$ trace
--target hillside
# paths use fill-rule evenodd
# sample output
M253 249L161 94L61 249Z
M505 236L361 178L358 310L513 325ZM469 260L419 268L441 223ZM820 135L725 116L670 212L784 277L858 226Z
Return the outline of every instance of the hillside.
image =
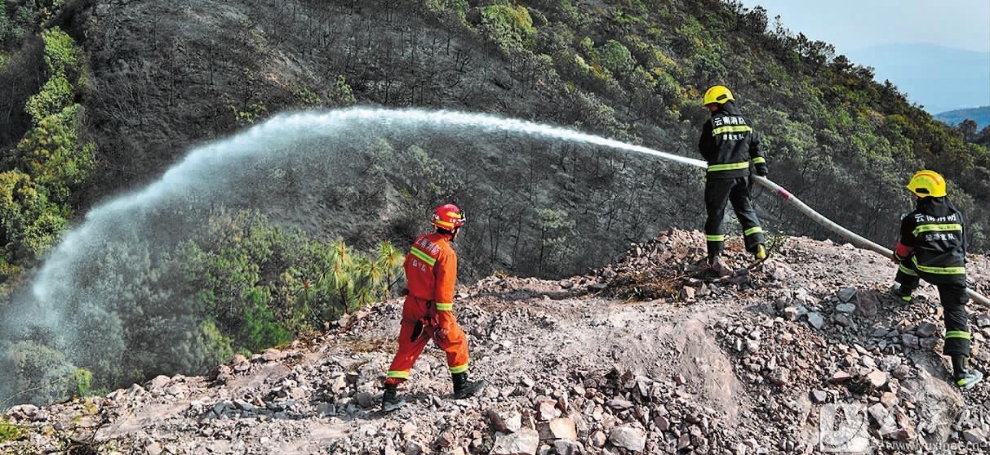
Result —
M441 351L428 347L403 391L410 398L408 406L389 414L378 411L379 383L393 352L401 302L388 300L341 321L325 333L247 358L240 356L206 376L163 376L107 394L43 407L17 406L5 413L21 438L0 443L3 453L34 452L188 454L211 453L444 454L801 453L842 446L850 438L831 411L838 404L857 405L847 421L865 424L864 443L881 452L977 453L988 449L988 386L960 394L946 382L946 365L939 353L941 324L935 289L925 285L913 304L905 305L883 294L895 270L887 259L851 246L789 237L760 268L716 280L695 268L705 249L697 232L671 230L644 244L633 245L624 259L588 275L556 280L492 276L460 290L455 312L471 339L472 375L490 384L480 397L454 401L443 396L451 391ZM990 308L970 308L976 336L974 365L985 369L990 359L982 339L990 334ZM981 293L990 292L990 259L971 257L971 276ZM739 243L729 243L730 263L745 266ZM819 430L838 423L835 432Z
M952 126L957 126L965 120L973 120L976 124L976 129L982 129L990 126L990 105L980 107L965 109L960 109L943 112L936 114L935 118Z
M948 177L952 198L968 216L971 252L990 250L990 152L908 103L895 86L875 83L872 70L855 65L828 45L770 24L765 11L722 0L592 2L423 0L376 2L288 0L134 2L127 0L0 2L0 119L0 400L45 404L80 392L107 391L159 375L199 375L235 353L248 354L290 341L389 296L400 285L395 262L437 203L455 201L472 219L460 242L465 283L496 274L559 280L617 261L630 243L642 242L671 227L699 228L704 171L604 146L491 126L498 122L538 121L538 128L568 128L693 158L705 112L699 105L702 92L713 83L730 85L744 113L764 136L771 177L827 217L885 246L894 242L894 222L911 204L903 184L919 168L935 168ZM755 200L768 232L828 240L833 235L764 192Z

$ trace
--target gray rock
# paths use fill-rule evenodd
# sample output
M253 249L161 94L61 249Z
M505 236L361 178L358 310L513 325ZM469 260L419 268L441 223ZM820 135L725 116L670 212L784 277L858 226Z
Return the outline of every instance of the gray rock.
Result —
M856 288L850 287L843 287L838 291L837 295L840 301L845 303L851 301L857 294Z
M147 387L150 391L155 392L160 392L172 381L168 376L160 375L153 379L149 382Z
M916 332L919 337L925 338L933 336L937 331L937 326L929 322L922 322L918 327Z
M539 447L539 434L534 430L527 428L510 434L497 432L494 445L490 453L493 455L535 455Z
M374 398L372 394L368 392L363 391L359 392L355 395L355 399L359 405L363 408L367 408L371 407L374 403Z
M603 448L607 441L607 437L603 432L599 430L592 434L590 440L593 446L599 448Z
M982 430L978 428L974 428L963 431L963 436L966 442L976 444L983 444L985 441L985 436Z
M627 400L620 398L616 398L611 400L607 403L608 407L616 411L622 411L633 407L634 405L633 403Z
M579 442L567 440L557 440L553 442L553 447L557 455L582 455L584 452L584 446Z
M846 313L839 313L832 316L835 323L843 327L855 328L856 324L852 320Z
M522 418L521 413L513 409L512 410L498 411L492 408L489 412L489 418L494 428L499 431L511 433L516 432L522 427Z
M824 324L824 318L820 313L816 312L809 312L808 315L808 321L810 325L816 329L821 329Z
M574 421L570 418L564 417L566 418L560 418L554 419L549 422L549 429L554 439L558 439L577 440L577 433Z
M537 419L543 421L548 421L558 416L558 411L556 408L556 402L548 400L543 400L538 403L536 408L537 412Z
M853 303L857 304L855 314L868 318L875 318L878 314L880 305L879 301L874 293L858 293Z
M918 349L920 347L919 338L914 335L905 333L901 335L901 339L902 343L907 347L914 349Z
M613 428L610 432L608 439L613 445L633 451L640 452L645 449L646 441L646 434L644 430L630 425L621 425Z
M856 305L851 303L843 303L836 306L835 310L841 313L850 314L856 310Z
M159 455L163 453L163 449L161 445L157 442L152 442L147 445L145 452L148 455Z

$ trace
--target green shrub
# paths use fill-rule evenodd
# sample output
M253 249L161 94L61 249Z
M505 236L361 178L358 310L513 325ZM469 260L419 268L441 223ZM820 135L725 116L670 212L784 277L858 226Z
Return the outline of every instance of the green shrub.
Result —
M60 29L56 28L52 28L44 31L42 35L45 45L44 61L51 75L63 74L73 82L78 75L80 68L78 51L72 38Z
M12 362L12 368L18 379L11 385L18 402L49 403L62 400L71 395L76 384L74 376L76 369L59 350L34 340L26 340L14 344L8 350L6 354Z
M92 373L88 370L84 368L77 368L74 374L77 395L82 397L89 396L92 378Z
M237 124L241 126L248 126L253 124L262 119L266 116L268 111L266 106L262 103L252 103L251 105L244 108L243 110L233 105L229 105L228 107L234 115L234 119Z
M527 9L523 5L514 6L498 4L485 7L481 9L482 26L493 40L502 48L508 50L517 50L527 47L532 44L532 39L536 32L533 26L533 21Z
M619 42L614 40L608 40L602 48L599 53L602 65L614 75L623 75L628 72L632 71L635 67L636 63L629 49Z
M436 13L452 13L463 22L467 12L470 7L467 0L426 0L426 8Z
M344 75L338 75L333 86L328 90L327 95L328 100L331 106L347 106L356 103L356 99L353 94L351 88L348 84Z
M19 440L27 434L27 430L25 428L18 425L10 424L4 416L0 416L0 443L2 443Z
M64 109L69 106L73 99L75 92L74 88L62 72L55 74L45 83L40 92L30 97L25 107L25 111L30 115L35 125L38 125L44 119L59 113Z

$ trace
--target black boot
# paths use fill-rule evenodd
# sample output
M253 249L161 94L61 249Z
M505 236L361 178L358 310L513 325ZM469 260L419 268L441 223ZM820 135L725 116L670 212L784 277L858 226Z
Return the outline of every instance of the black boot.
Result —
M890 295L904 303L911 303L913 299L912 294L914 290L898 283L896 283L890 287L889 293Z
M707 263L709 267L717 276L721 277L726 276L731 273L728 269L723 263L721 259L719 254L710 254L707 259Z
M390 384L386 383L384 387L384 391L382 400L382 404L383 408L395 407L400 405L404 402L398 398L397 391L398 384Z
M981 382L983 375L979 370L968 368L968 357L960 355L952 355L953 372L953 379L959 388L967 390L973 388L977 383Z
M473 395L484 388L486 382L482 381L468 381L468 375L467 372L457 373L452 374L452 378L454 390L454 399L461 399L469 397Z

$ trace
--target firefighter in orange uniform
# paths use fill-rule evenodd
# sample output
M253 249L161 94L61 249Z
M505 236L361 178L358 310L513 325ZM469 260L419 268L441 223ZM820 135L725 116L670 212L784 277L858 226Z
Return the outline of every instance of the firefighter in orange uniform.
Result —
M453 204L446 204L435 209L431 223L436 227L435 232L421 235L414 242L404 264L408 287L408 293L404 303L400 330L398 351L387 373L383 403L385 407L401 405L402 401L397 396L397 386L408 379L410 371L430 339L446 352L448 366L452 376L454 395L458 400L472 395L484 387L484 381L468 381L468 344L465 334L458 324L452 311L457 271L457 256L450 244L457 236L465 221L461 210Z

